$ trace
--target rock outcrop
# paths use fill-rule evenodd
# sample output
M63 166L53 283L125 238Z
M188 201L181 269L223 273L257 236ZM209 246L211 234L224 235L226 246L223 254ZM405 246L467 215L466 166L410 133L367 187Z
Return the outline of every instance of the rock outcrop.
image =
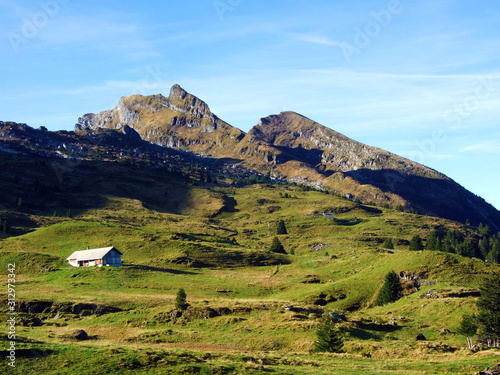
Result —
M98 129L133 129L142 139L154 144L167 147L191 151L205 156L224 157L232 156L235 146L244 135L244 133L221 120L211 112L207 104L184 90L178 85L173 85L169 97L165 97L160 94L146 97L138 95L121 98L116 108L96 114L86 114L79 119L75 127L75 131L94 131Z

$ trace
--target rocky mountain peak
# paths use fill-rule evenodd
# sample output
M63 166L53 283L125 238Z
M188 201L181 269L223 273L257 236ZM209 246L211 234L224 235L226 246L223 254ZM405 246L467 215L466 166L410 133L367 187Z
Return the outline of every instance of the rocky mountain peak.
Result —
M203 101L195 96L190 94L177 84L172 86L168 99L161 104L169 108L201 119L204 118L208 119L211 121L215 121L216 117L212 113L208 105Z
M295 112L287 111L276 115L272 115L261 119L251 132L259 136L264 140L278 146L292 147L294 148L298 147L308 149L321 149L335 147L343 143L356 142L339 133Z
M191 95L186 91L179 85L178 84L174 84L171 89L170 92L169 98L181 101L182 101L186 96Z

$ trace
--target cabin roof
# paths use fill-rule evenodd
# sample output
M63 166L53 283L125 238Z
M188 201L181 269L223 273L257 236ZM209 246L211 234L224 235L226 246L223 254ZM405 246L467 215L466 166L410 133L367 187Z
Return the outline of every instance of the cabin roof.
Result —
M101 259L112 250L114 249L116 251L121 255L123 255L121 252L114 247L107 247L105 248L93 249L78 251L73 252L66 260L75 259L78 261L89 260Z

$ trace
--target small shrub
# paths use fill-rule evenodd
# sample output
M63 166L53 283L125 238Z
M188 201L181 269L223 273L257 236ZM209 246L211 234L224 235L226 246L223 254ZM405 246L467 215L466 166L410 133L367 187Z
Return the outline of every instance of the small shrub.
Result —
M176 299L175 302L175 308L179 310L186 310L189 306L189 305L186 301L186 297L187 297L186 293L184 289L180 288L177 293Z

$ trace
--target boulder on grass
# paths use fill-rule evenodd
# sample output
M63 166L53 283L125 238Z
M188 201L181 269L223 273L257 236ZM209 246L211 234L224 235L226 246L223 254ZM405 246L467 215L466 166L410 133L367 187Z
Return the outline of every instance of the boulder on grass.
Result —
M86 340L90 338L87 333L83 330L76 330L72 332L71 333L59 336L60 338L72 340L76 340L81 341Z

